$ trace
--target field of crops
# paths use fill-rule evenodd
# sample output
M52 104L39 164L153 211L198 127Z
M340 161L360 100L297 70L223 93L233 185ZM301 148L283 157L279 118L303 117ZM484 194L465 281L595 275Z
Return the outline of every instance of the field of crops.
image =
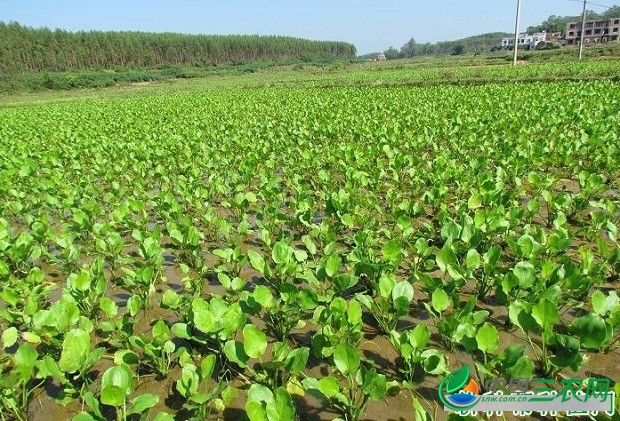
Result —
M620 84L603 81L418 87L265 88L27 105L0 110L0 420L212 419L289 420L425 420L445 417L436 390L443 375L468 363L480 384L490 377L583 378L620 379L620 239Z

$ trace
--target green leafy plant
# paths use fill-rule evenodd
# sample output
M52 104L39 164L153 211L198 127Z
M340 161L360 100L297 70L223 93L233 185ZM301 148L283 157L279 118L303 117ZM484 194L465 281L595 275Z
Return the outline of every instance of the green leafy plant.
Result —
M322 397L347 420L355 421L360 419L364 414L368 401L378 401L384 398L388 390L388 384L385 375L377 373L374 369L368 369L362 366L358 352L352 345L345 342L339 345L334 351L333 358L334 364L338 372L343 378L343 386L336 377L328 376L317 379L309 377L303 380L302 383L305 389Z
M158 320L153 326L151 330L151 337L149 338L145 335L136 335L129 337L128 341L134 351L142 354L141 365L148 367L156 372L159 376L166 376L170 371L175 363L176 357L176 346L172 339L169 328L163 320Z
M128 401L128 397L134 390L134 385L133 374L130 368L126 365L112 366L103 373L100 400L101 404L111 406L116 410L116 421L127 420L134 415L141 420L146 420L150 410L159 403L159 397L155 395L147 393L142 394ZM85 401L92 411L88 412L83 412L77 415L74 420L79 421L94 420L101 421L105 419L101 411L99 403L95 397L91 396ZM170 415L158 415L159 420L169 419Z
M592 293L590 300L592 311L585 314L574 319L570 326L571 332L580 339L581 346L586 349L604 350L608 352L619 344L620 335L615 331L620 324L620 299L615 291L610 291L606 296L601 290L597 290Z
M20 421L28 419L28 405L31 394L38 387L44 383L45 378L36 380L37 370L37 362L39 355L37 351L27 344L21 344L14 355L0 359L0 409L5 413ZM14 342L15 336L14 332L9 334L3 334L3 346L12 346L11 342ZM14 339L9 339L10 334Z
M377 284L373 285L375 292L372 297L367 295L361 294L356 295L357 299L368 308L375 319L381 331L387 334L396 329L398 321L409 313L409 307L414 295L413 287L406 281L396 282L395 276L384 273L380 278Z
M561 320L557 305L551 298L543 297L536 303L532 304L521 301L515 301L510 307L509 316L512 322L522 330L527 336L533 352L540 363L540 369L543 375L551 375L564 368L570 368L576 371L581 367L583 360L579 339L572 336L558 333L554 330L557 323ZM531 333L539 329L541 333L541 346L536 345L531 338Z
M292 330L297 327L303 327L305 323L306 314L317 306L318 302L316 293L312 289L301 288L289 283L284 283L279 285L275 295L270 288L260 285L255 288L251 295L247 295L243 301L247 307L249 313L256 314L260 314L262 309L264 312L264 320L268 330L280 341L285 341L289 340Z
M79 273L70 274L67 280L66 291L73 297L83 315L91 319L96 317L106 293L108 284L104 273L103 260L97 259L89 267L85 268Z
M347 302L343 297L337 297L330 303L329 307L324 306L320 306L316 308L313 319L315 323L319 324L320 328L313 336L311 342L313 355L318 358L324 358L332 355L335 347L344 342L354 345L359 345L363 337L363 314L361 305L357 300L353 299Z
M296 410L294 404L290 395L285 388L280 387L273 391L263 385L253 384L248 391L248 398L245 407L248 418L252 421L268 420L271 421L288 421L296 419Z
M451 299L448 295L442 288L438 288L433 293L431 299L431 304L423 303L426 309L436 320L435 324L445 344L452 350L458 345L462 346L466 350L474 348L476 340L475 338L478 327L484 323L490 313L485 310L474 311L476 302L476 297L471 297L467 302L461 302L457 294ZM452 312L448 313L445 311L452 307Z
M401 360L399 368L404 380L405 387L413 388L423 374L439 375L447 372L447 360L444 354L438 350L427 347L430 339L430 332L427 326L423 324L418 324L412 329L401 332L392 331L390 337L392 344L399 354Z
M221 415L225 407L230 404L237 395L237 390L228 386L226 382L218 379L213 386L210 384L217 360L216 355L209 355L202 360L198 366L190 360L182 364L182 370L180 379L176 383L175 388L186 400L183 406L194 414L195 419L202 420L208 418L211 413L215 411Z
M292 349L287 343L277 342L273 344L271 359L266 359L267 339L266 334L252 324L247 324L243 330L243 343L236 341L228 341L224 347L224 352L228 360L249 371L253 380L275 390L279 387L286 386L304 372L309 356L309 348L303 347ZM258 359L259 363L255 365L249 365L250 359Z

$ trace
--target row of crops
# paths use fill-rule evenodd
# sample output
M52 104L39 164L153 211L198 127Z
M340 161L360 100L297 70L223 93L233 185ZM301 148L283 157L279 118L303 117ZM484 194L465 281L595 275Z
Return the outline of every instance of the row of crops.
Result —
M401 60L376 63L366 63L349 66L344 72L336 68L323 72L310 68L303 72L286 73L282 75L266 73L259 77L254 76L235 80L235 84L254 86L270 81L274 86L334 86L367 85L372 84L394 86L404 85L425 86L441 84L479 84L522 81L520 82L601 79L618 80L620 65L617 60L608 60L581 62L566 62L536 63L515 67L505 67L505 59L477 58L453 58L440 60L434 59L406 61ZM227 85L222 81L213 80L214 84Z
M54 413L78 420L249 418L253 420L330 419L429 419L438 406L435 391L443 374L470 363L481 385L490 377L589 377L591 372L618 380L620 305L618 227L620 223L620 85L612 82L597 82L414 88L263 89L0 108L0 420L53 419Z

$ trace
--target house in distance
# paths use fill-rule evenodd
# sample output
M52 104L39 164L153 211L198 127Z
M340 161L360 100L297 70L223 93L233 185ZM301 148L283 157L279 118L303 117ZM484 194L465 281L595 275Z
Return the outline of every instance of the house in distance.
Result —
M547 38L547 34L545 30L541 32L532 34L524 33L520 33L518 39L518 43L520 48L524 48L534 50L538 44L546 42ZM509 48L514 48L514 37L503 37L502 40L502 47Z
M535 34L519 33L518 43L520 48L529 49L535 49L542 43L543 47L547 42L559 45L579 45L581 40L581 22L570 22L566 24L566 28L563 36L560 32L548 34L544 31ZM615 18L592 20L586 21L585 25L584 44L593 44L620 41L620 18ZM502 40L502 47L507 48L514 48L514 37L504 37Z
M593 20L587 21L585 25L584 44L589 44L611 42L620 40L620 18L610 18L612 19ZM566 27L565 37L568 45L579 45L581 38L582 27L582 22L569 22Z

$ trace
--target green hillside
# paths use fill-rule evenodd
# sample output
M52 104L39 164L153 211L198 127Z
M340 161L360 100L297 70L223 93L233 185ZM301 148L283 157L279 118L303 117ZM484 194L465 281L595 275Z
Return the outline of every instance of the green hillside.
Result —
M387 59L404 58L408 58L429 55L450 55L473 54L479 54L489 52L496 50L501 43L502 38L510 35L509 33L499 32L494 32L477 35L453 41L446 41L434 43L417 43L414 38L411 39L398 50L392 47L385 51Z

